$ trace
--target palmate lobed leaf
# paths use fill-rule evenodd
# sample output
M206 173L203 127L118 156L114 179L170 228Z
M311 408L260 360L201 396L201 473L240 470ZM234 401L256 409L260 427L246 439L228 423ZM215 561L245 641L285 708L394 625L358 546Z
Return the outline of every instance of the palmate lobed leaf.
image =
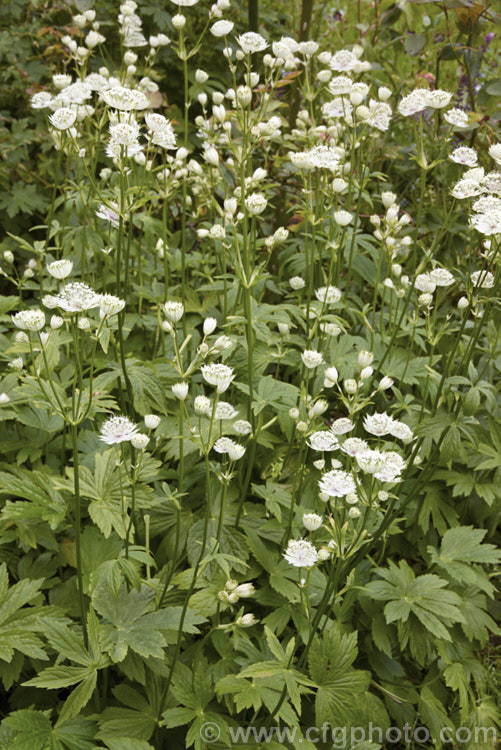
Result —
M448 582L433 574L427 574L416 577L413 571L405 561L401 560L398 567L390 560L388 569L378 568L374 571L386 581L372 581L364 587L371 597L377 600L388 602L383 610L388 624L396 621L406 623L412 613L430 632L445 640L452 640L447 626L456 622L465 623L464 617L461 611L461 598L454 592L447 589Z

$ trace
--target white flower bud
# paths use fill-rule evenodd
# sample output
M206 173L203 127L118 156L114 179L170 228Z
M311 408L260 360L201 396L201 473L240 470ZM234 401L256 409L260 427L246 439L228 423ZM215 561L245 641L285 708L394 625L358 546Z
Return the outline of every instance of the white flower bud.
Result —
M217 167L219 162L219 156L217 150L213 147L209 147L211 148L206 149L203 156L206 161L212 166Z
M237 586L234 590L238 597L243 598L247 598L252 596L255 592L255 586L251 583L245 583Z
M463 310L467 308L469 305L469 301L466 297L462 296L458 301L457 306L459 310Z
M294 407L289 410L289 415L292 419L296 420L299 419L300 413L299 409L296 407Z
M195 74L195 78L197 83L202 84L206 82L208 80L209 76L204 70L198 69L197 69Z
M211 411L211 403L209 399L205 396L201 395L196 397L194 401L194 408L196 413L200 415L209 415Z
M182 30L184 27L186 23L186 19L184 15L180 14L175 14L171 19L172 24L175 30Z
M305 282L303 278L298 276L296 276L289 279L289 283L291 287L294 291L297 291L304 288L305 286Z
M372 367L370 366L366 366L368 367L363 368L360 373L360 377L362 380L366 380L372 376L374 371Z
M384 191L381 195L381 199L383 204L385 208L389 208L391 206L396 202L397 198L397 196L393 193L389 191Z
M388 376L384 376L381 380L378 386L379 390L386 390L392 388L394 381L391 377Z
M217 338L212 347L217 351L221 352L231 347L232 343L231 339L226 335L222 335Z
M351 379L346 379L343 385L345 390L347 394L352 395L356 393L358 388L357 382L355 380Z
M328 402L324 399L319 399L314 405L312 409L313 415L315 416L319 416L321 415L327 410L328 406Z
M0 404L2 405L7 403L10 402L10 397L5 392L1 392L3 393L0 393Z
M217 321L214 317L209 317L204 320L203 326L203 330L204 336L207 336L213 333L217 326Z
M390 98L392 93L390 89L388 87L382 86L378 88L378 98L382 101L386 101Z
M244 107L249 105L252 99L252 90L247 86L240 86L237 88L236 97L237 101L240 106Z
M248 613L250 614L245 614L237 619L235 624L238 626L247 627L254 625L257 621L255 617L252 613Z
M181 382L172 386L172 392L175 397L182 401L186 399L189 389L188 383Z
M358 355L358 363L361 368L367 367L372 364L374 357L372 353L366 350L361 350Z
M316 514L312 513L303 514L303 524L308 531L314 531L321 527L322 523L322 517Z
M60 328L64 323L64 321L62 317L55 315L53 315L50 320L50 325L51 329L55 330Z
M330 366L325 370L324 375L325 378L334 383L337 382L338 378L338 371L336 367L332 366Z
M130 441L133 447L139 450L145 450L150 440L148 436L144 434L140 433L136 433L131 437Z

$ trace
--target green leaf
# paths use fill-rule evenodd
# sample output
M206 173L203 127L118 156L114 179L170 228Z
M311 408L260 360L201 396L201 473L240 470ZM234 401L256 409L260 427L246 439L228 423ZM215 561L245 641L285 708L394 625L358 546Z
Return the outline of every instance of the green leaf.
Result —
M155 611L155 594L152 588L144 584L139 591L133 590L127 592L124 586L120 589L118 596L111 590L108 581L104 578L99 581L94 590L92 600L95 609L104 619L102 645L116 663L123 661L127 655L129 648L144 658L151 657L164 659L164 648L168 642L165 631L177 631L180 621L182 608L177 606ZM182 631L193 633L198 633L197 623L205 622L205 618L187 609Z
M45 750L54 746L50 742L52 731L52 726L48 717L40 712L32 710L19 710L10 714L3 720L3 724L14 731L14 739L11 744L9 750Z
M77 716L90 700L96 687L97 681L97 668L85 677L85 678L72 692L65 702L59 715L59 721L64 722Z
M492 544L481 543L487 531L469 526L449 529L443 536L439 550L430 545L427 549L433 563L445 570L452 579L469 585L475 585L492 595L494 588L484 571L473 563L489 564L496 565L501 559L501 552Z
M40 613L43 607L24 607L38 596L43 579L32 580L24 579L9 588L7 568L3 562L0 566L0 660L11 662L15 650L19 651L34 658L47 659L42 642L33 631L41 630Z
M340 628L334 623L330 622L322 638L318 637L312 643L309 658L309 665L310 675L318 687L315 704L316 723L319 727L324 721L328 721L337 726L343 726L350 722L353 718L358 695L368 689L370 681L370 673L353 669L352 665L357 655L357 633L342 634Z
M387 569L377 568L375 573L384 579L370 582L365 589L373 599L388 602L383 610L387 623L396 622L406 623L412 614L428 630L435 636L448 641L452 640L447 626L457 622L465 622L460 610L461 600L457 594L447 589L447 581L435 575L429 574L416 577L413 571L405 561L401 560L398 566L390 561Z

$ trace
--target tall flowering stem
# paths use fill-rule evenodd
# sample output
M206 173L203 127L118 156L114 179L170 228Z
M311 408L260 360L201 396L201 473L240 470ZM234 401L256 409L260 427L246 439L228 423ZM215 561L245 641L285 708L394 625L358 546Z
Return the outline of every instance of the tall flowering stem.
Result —
M81 621L85 648L88 649L87 615L83 587L82 564L81 535L81 506L80 487L79 468L78 445L78 428L76 424L71 424L74 482L75 510L75 542L77 577L77 583Z

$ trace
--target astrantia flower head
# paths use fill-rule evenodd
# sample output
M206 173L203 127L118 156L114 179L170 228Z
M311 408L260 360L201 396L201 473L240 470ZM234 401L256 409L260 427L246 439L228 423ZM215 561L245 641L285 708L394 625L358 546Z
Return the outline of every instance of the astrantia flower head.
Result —
M164 309L167 319L171 322L179 322L184 314L184 307L183 303L175 301L167 301L164 305Z
M168 120L162 115L158 113L147 113L145 116L145 122L147 127L149 131L154 132L163 132L172 128L170 121Z
M243 456L245 452L245 448L227 437L222 437L215 441L214 448L215 451L221 454L228 454L230 460L239 460Z
M356 484L351 474L341 470L333 470L323 475L319 482L320 491L331 497L342 497L351 492L356 492Z
M321 302L328 304L334 304L338 302L341 298L341 291L337 287L333 286L328 286L326 287L321 287L315 290L315 295L317 299Z
M428 106L428 95L430 92L426 89L415 89L408 95L402 99L398 105L398 111L404 116L409 116L422 111Z
M473 216L470 220L470 225L483 235L489 236L497 234L501 234L501 209L495 208Z
M353 216L350 212L340 209L342 210L335 211L333 216L336 223L340 226L344 227L351 223Z
M459 199L464 199L479 196L483 191L480 182L469 177L465 177L456 183L451 191L452 196Z
M86 100L90 98L92 94L92 90L85 83L78 81L64 88L56 97L56 102L63 106L67 106L83 104Z
M107 221L114 227L118 228L120 224L120 219L119 208L116 203L111 203L110 206L106 206L103 204L101 204L96 212L97 217Z
M317 550L311 543L303 539L297 540L290 540L283 556L287 562L295 567L302 568L309 568L315 565L315 564L319 559Z
M473 167L477 165L478 157L477 152L472 148L461 146L453 150L454 151L448 156L451 160L459 164L465 165L469 167Z
M207 383L216 387L218 394L226 391L234 378L233 369L230 367L221 363L214 363L201 366L202 374Z
M339 449L339 444L336 437L328 430L323 430L321 431L317 431L311 434L308 440L308 444L314 451L333 451Z
M335 435L345 434L350 431L354 428L354 423L348 418L339 418L333 422L330 428L331 432Z
M460 128L465 128L469 126L469 121L468 114L464 111L457 108L453 108L444 113L443 117L447 122L455 127Z
M352 52L348 50L340 50L332 55L329 65L334 71L345 72L355 70L359 67L359 61L356 55Z
M216 405L214 418L217 420L228 420L232 419L236 417L238 412L235 409L230 403L223 401L219 401Z
M304 288L305 286L305 282L303 278L298 276L297 276L289 278L289 283L291 287L294 291L297 291Z
M74 313L89 310L98 307L100 304L101 296L84 283L78 282L72 282L63 287L57 295L44 297L42 301L45 306L51 308L58 307L68 313Z
M412 431L410 427L404 423L397 420L392 420L390 427L389 434L396 438L401 439L404 443L408 443L412 440L414 436Z
M121 416L109 418L102 426L100 433L100 440L109 445L117 444L123 442L131 440L132 436L138 432L138 426L126 417Z
M72 271L73 265L72 261L68 259L62 259L51 262L47 265L47 269L50 275L55 278L59 279L63 279L70 275Z
M260 52L267 48L268 44L264 38L260 34L250 31L240 35L236 40L244 53L248 54Z
M448 106L452 98L452 93L439 89L427 92L426 105L434 109L439 109Z
M382 436L389 433L393 422L393 418L386 413L376 413L372 415L367 415L364 419L364 429L371 434L378 436Z
M72 83L72 79L71 75L67 74L54 74L52 78L54 85L56 89L61 90L68 86Z
M424 273L416 275L415 284L415 289L424 293L432 294L436 288L436 283L430 275L432 274Z
M72 128L77 118L77 114L75 110L64 107L62 107L49 116L50 123L58 130L64 131Z
M353 85L352 79L346 76L341 75L339 76L333 77L329 83L328 88L330 92L333 96L338 96L345 95L350 93Z
M49 92L44 91L40 91L33 95L30 100L32 108L37 109L50 108L54 100L52 96Z
M486 271L476 271L471 274L471 281L473 285L483 288L493 288L495 279L493 273Z
M443 287L447 287L453 284L455 280L453 274L445 268L436 268L429 272L429 276L436 286Z
M482 182L483 187L492 193L501 194L501 171L493 171L488 173L483 177ZM469 172L466 174L470 174Z
M309 369L313 369L321 365L324 361L322 353L318 352L314 350L305 350L301 355L302 360L305 367Z
M108 105L115 109L123 111L141 110L149 107L149 101L145 94L138 90L134 89L129 89L120 85L101 92L101 96Z
M321 527L322 523L322 517L314 513L304 513L303 516L303 524L308 531L314 531Z
M349 118L353 111L353 107L348 98L338 97L326 103L322 106L322 114L327 119L332 119Z
M397 453L393 451L383 453L384 461L382 466L378 468L376 472L374 472L374 477L384 482L395 482L400 481L400 476L406 465L404 459Z
M386 459L384 452L367 449L366 450L357 452L355 456L358 465L365 473L373 474L383 467Z
M265 209L267 205L267 199L263 194L259 193L253 193L245 199L245 206L248 212L253 216L261 214Z
M45 324L45 313L40 310L33 309L31 310L27 310L21 311L12 316L13 323L21 330L28 330L33 332L41 330Z
M232 31L234 27L234 23L230 21L226 20L219 20L210 27L210 31L214 37L220 37L227 36Z
M125 306L125 301L113 295L109 294L101 295L100 302L100 308L102 313L107 316L111 316L117 314L123 310Z
M233 429L237 434L242 435L246 435L252 433L252 427L251 423L246 420L238 420L233 423Z
M353 437L355 438L347 438L341 446L341 450L347 454L353 457L358 453L368 449L368 444L363 440L359 438Z

